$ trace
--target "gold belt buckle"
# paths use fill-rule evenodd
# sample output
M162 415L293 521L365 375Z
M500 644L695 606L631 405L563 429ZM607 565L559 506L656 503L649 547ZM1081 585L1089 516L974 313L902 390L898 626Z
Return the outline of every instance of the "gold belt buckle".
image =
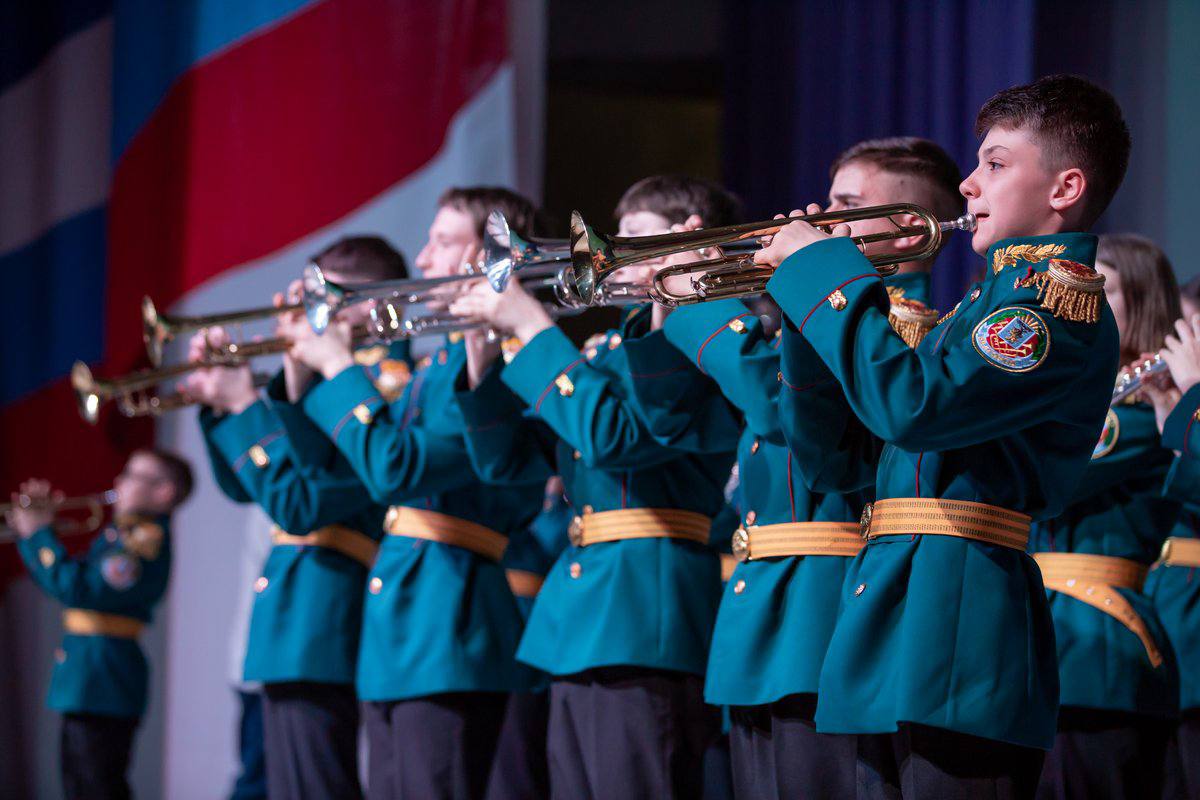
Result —
M569 525L568 530L568 536L570 544L575 547L580 547L582 544L583 531L582 516L575 516Z
M739 526L733 533L731 541L731 548L732 554L738 562L744 562L750 559L750 543L749 534L745 527Z
M861 537L865 540L869 538L870 529L873 513L873 503L866 503L863 508L859 523Z

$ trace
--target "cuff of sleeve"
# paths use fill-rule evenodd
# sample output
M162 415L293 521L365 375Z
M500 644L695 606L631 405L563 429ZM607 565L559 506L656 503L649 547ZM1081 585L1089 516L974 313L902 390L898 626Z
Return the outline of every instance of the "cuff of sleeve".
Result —
M630 377L637 379L659 378L690 371L691 366L686 356L673 346L661 329L635 339L625 339L623 343L629 366Z
M784 389L796 392L807 391L837 380L836 378L809 341L795 329L789 326L783 328L779 378Z
M209 431L209 440L236 474L249 460L257 465L269 464L266 448L285 435L280 421L261 398L239 414L229 415L219 420Z
M464 389L456 392L456 398L464 417L468 430L478 430L493 426L507 419L519 418L523 410L523 402L501 381L502 362L497 362L488 369L479 385L473 390Z
M747 335L754 335L761 325L755 314L742 302L733 298L682 307L669 315L663 329L667 338L690 360L707 373L706 360L736 357L747 340Z
M839 315L860 296L871 289L880 290L882 280L873 265L866 259L849 238L839 237L814 243L795 252L780 265L767 284L767 290L799 331L803 333L807 324L816 317L832 314Z
M50 549L54 554L56 560L61 559L65 554L65 549L55 533L52 526L43 526L27 538L17 540L18 551L30 572L43 569L48 565L42 563L40 552L45 548Z
M302 400L303 409L310 419L336 443L338 436L346 424L353 420L365 425L370 423L380 408L387 404L374 385L363 366L349 366L331 379L322 382L310 390Z
M1169 415L1164 424L1162 440L1164 446L1172 450L1183 452L1186 446L1188 430L1200 408L1200 384L1189 389Z
M530 406L536 408L541 397L554 386L557 378L584 360L578 350L558 327L552 327L541 332L524 346L502 372L501 378L514 392Z

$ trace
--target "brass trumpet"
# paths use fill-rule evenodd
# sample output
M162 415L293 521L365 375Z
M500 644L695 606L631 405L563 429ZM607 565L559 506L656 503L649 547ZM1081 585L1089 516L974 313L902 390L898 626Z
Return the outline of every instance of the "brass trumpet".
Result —
M269 319L280 314L304 308L303 304L263 307L200 316L167 315L158 311L150 297L144 296L142 304L143 338L151 364L156 367L161 366L164 347L179 336L209 327L232 325L253 321Z
M105 508L112 505L116 501L118 493L111 489L94 494L66 498L60 501L47 503L56 511L87 510L88 516L81 520L67 520L55 523L59 533L87 533L97 530L103 522ZM0 503L0 518L4 517L15 505L22 508L30 508L41 504L26 495L20 495L16 503ZM14 541L20 538L12 531L0 531L0 544Z
M684 232L635 237L610 236L597 233L577 212L572 213L571 232L572 272L578 296L587 304L592 304L602 283L619 269L646 260L717 246L726 252L722 257L668 267L657 272L649 298L664 305L675 306L729 297L739 297L763 293L774 268L753 262L753 251L784 226L797 220L824 227L871 219L887 219L894 229L850 238L858 246L912 236L924 236L923 243L897 252L867 256L882 276L893 274L901 263L928 258L939 250L945 233L952 230L974 231L975 215L967 213L951 221L939 221L931 212L915 204L901 203L791 217ZM668 290L665 282L673 277L692 276L690 293ZM900 225L890 217L907 213L918 217L918 224Z

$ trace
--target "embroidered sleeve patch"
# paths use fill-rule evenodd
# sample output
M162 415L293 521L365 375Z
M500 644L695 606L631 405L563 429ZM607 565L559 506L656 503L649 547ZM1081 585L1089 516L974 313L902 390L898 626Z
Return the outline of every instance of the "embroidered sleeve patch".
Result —
M1102 458L1112 452L1119 438L1119 418L1113 409L1108 410L1101 433L1090 460Z
M992 313L978 324L971 335L974 347L985 360L1001 369L1011 372L1028 372L1038 367L1046 358L1050 345L1050 335L1048 327L1039 315L1025 308L1009 307Z
M128 590L136 583L141 574L141 562L135 557L123 552L115 552L104 557L101 562L100 567L101 574L105 582L111 587L120 591Z

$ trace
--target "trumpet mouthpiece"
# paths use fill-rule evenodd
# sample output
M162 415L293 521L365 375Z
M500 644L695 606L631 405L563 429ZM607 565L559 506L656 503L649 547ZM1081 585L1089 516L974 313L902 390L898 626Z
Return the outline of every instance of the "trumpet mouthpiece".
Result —
M974 232L977 226L977 220L975 214L969 212L964 214L952 221L942 223L943 230L960 230L966 232Z

